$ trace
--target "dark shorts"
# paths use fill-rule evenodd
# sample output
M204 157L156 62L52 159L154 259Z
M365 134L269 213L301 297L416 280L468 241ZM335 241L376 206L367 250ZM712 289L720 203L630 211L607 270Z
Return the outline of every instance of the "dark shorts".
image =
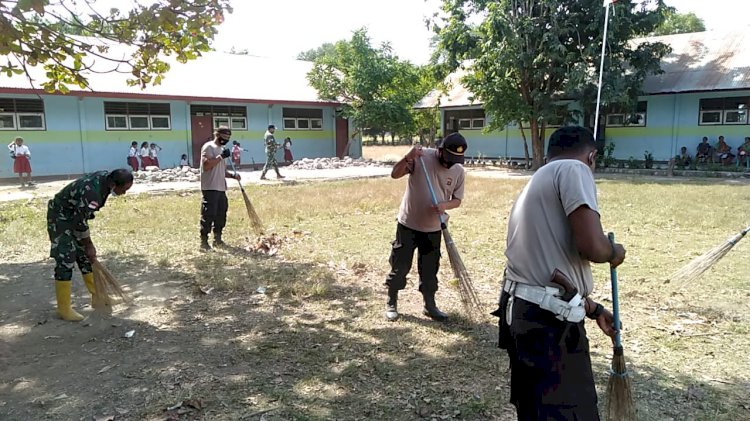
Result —
M504 292L501 297L500 308L493 314L500 317L499 346L507 350L511 368L511 402L516 406L519 420L577 420L594 421L599 420L596 391L591 365L588 340L583 322L577 324L560 321L550 312L542 309L536 305L517 298L513 300L510 326L505 322L509 295Z

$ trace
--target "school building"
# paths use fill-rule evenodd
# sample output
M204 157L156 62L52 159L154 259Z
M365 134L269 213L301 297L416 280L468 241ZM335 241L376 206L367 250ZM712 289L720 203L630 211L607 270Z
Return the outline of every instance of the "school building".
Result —
M33 176L81 174L99 170L127 167L126 158L131 142L148 142L160 145L159 160L163 169L178 165L182 154L187 154L193 165L198 166L200 147L211 138L214 127L225 124L233 129L232 140L239 141L244 149L241 159L244 164L266 162L262 137L269 123L275 125L277 143L290 136L295 159L341 156L345 153L350 134L355 132L348 121L336 116L337 103L318 100L317 91L309 85L306 76L313 63L294 60L282 60L221 53L207 53L203 57L183 64L174 62L160 85L143 89L126 85L127 73L87 74L91 89L72 88L68 94L49 94L37 88L44 78L43 70L32 67L33 82L23 75L0 76L0 137L5 146L20 135L31 149ZM16 177L12 172L13 162L6 153L0 161L0 178ZM361 143L355 140L349 146L349 156L361 157Z
M715 31L645 38L634 42L659 41L672 46L672 52L660 63L664 73L648 77L643 86L644 95L640 97L635 112L619 110L615 107L604 108L603 127L600 136L607 143L614 142L614 158L626 160L631 157L642 160L646 151L651 152L655 161L666 161L678 154L681 147L686 146L693 157L698 143L705 136L715 145L719 136L723 136L734 152L750 134L750 122L748 115L750 98L750 27L744 30ZM489 123L481 103L459 82L465 71L459 71L449 76L450 89L447 94L433 92L422 100L417 107L439 107L441 112L441 126L446 133L457 129L469 140L468 156L502 157L518 160L524 157L522 135L517 125L509 125L505 129L486 133L482 129ZM560 101L561 110L582 110L575 101ZM578 123L587 122L587 126L594 128L593 116L582 116ZM546 132L546 139L558 125L553 122ZM531 140L527 124L525 127L530 149Z

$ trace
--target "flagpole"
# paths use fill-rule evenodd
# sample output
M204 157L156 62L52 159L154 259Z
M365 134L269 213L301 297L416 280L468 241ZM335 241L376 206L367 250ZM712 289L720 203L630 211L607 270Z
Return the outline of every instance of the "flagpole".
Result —
M599 114L601 99L601 95L603 76L604 63L608 28L609 12L612 1L610 0L605 0L605 17L603 37L601 55L601 59L599 72L596 107L594 133L594 140L598 141Z

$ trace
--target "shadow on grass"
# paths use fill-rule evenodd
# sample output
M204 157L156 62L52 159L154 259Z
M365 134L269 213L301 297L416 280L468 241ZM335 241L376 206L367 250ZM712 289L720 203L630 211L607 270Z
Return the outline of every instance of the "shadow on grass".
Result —
M111 318L92 317L78 324L63 322L52 317L52 281L39 282L52 266L1 264L2 308L0 316L5 343L0 346L0 362L0 419L89 419L94 416L117 415L117 420L166 419L295 419L516 419L514 410L508 403L507 360L490 335L496 327L486 323L474 326L459 316L447 324L433 322L408 309L396 324L382 321L382 297L361 283L342 281L330 267L251 256L238 257L225 251L187 257L181 265L153 264L143 255L106 255L102 260L129 288L134 303L118 309ZM691 418L698 419L746 419L748 412L726 396L737 396L729 385L700 385L692 378L650 367L635 367L636 396L643 419ZM599 386L606 385L606 364L596 363ZM308 287L321 277L331 280L324 291ZM87 296L77 287L76 302L79 309ZM208 295L195 286L215 286ZM266 294L253 293L258 286L267 286ZM223 286L217 282L227 277L231 280ZM124 335L134 329L132 338ZM739 384L739 379L724 379Z

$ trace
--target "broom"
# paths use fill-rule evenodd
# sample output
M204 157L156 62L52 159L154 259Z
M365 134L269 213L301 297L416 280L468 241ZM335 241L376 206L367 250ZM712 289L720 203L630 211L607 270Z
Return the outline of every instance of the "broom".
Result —
M682 268L671 275L670 279L675 280L680 279L680 283L690 282L694 281L720 260L750 231L750 226L738 233L725 242L700 256L694 259Z
M614 342L614 353L612 361L610 375L607 388L607 393L608 399L606 409L606 416L609 421L634 421L636 417L630 379L627 369L621 339L621 327L619 309L619 303L617 281L617 273L616 268L610 267L611 278L613 311L614 325L617 330ZM614 244L614 234L609 232L608 236L612 244Z
M474 287L470 276L461 258L460 254L444 221L442 215L439 215L441 225L441 229L444 239L451 267L458 282L461 301L468 315L472 318L481 314L481 303ZM428 173L422 157L418 157L425 176L430 193L433 205L437 206L437 199Z
M246 208L249 220L252 228L256 235L262 235L264 232L263 224L255 210L240 180L237 180L242 193ZM233 171L236 176L237 171L231 159L229 161Z
M125 292L114 277L107 268L102 265L97 259L92 264L94 283L96 293L92 296L92 300L91 304L95 311L107 311L114 304L120 301L129 301Z

